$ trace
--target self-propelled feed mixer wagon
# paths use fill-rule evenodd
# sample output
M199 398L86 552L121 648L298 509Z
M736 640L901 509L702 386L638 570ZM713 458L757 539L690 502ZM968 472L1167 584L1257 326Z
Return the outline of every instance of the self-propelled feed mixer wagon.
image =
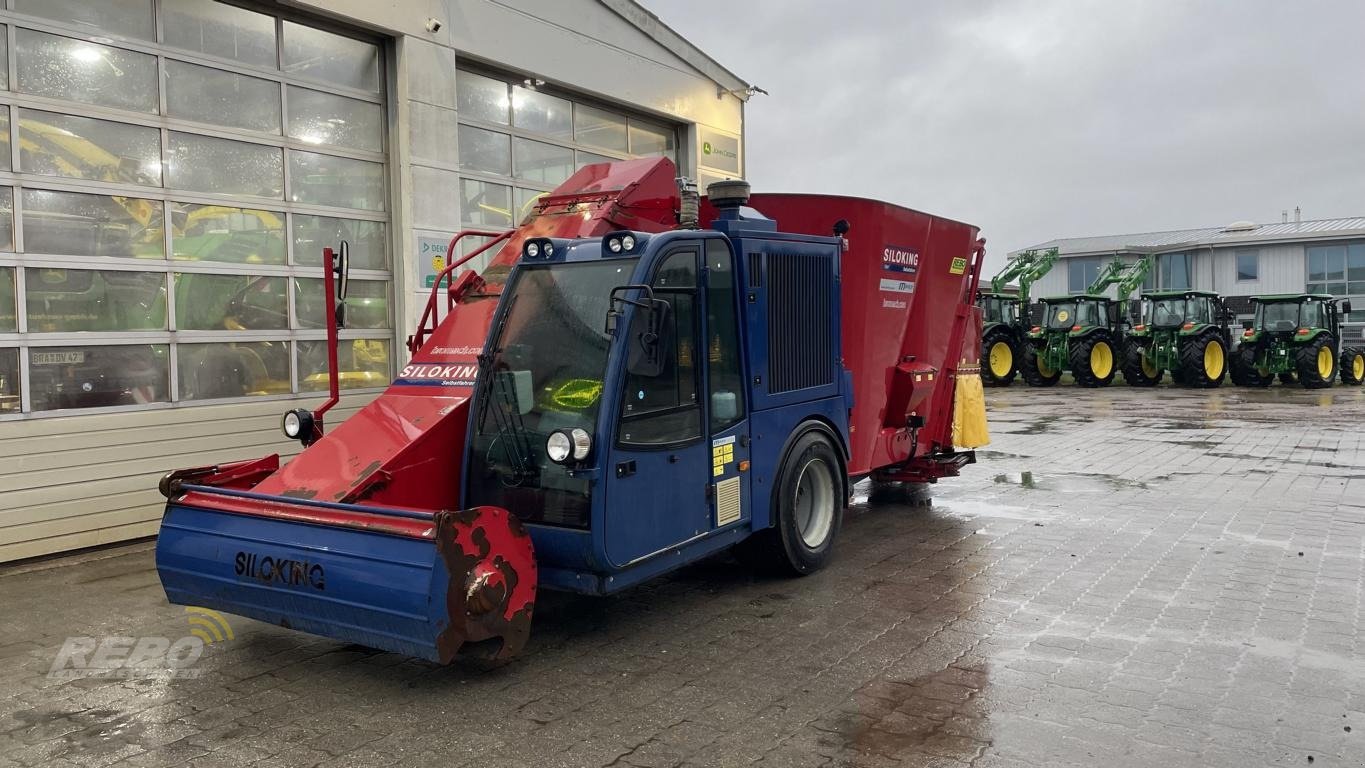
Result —
M973 306L983 253L976 227L871 200L817 195L749 195L742 181L716 184L703 204L666 159L588 165L541 201L520 228L489 245L497 251L482 274L466 271L438 289L411 344L412 359L383 394L325 434L313 413L291 410L283 426L307 446L281 467L278 457L172 472L161 482L168 501L157 547L158 571L171 603L204 606L344 641L448 663L458 652L508 656L525 644L538 589L613 593L732 546L801 574L827 563L853 482L870 475L884 481L929 482L958 473L985 439L979 372L980 310Z

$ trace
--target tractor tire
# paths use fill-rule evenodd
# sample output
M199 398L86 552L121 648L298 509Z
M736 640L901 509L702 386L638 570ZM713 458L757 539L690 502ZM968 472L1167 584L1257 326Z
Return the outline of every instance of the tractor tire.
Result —
M1105 335L1096 333L1073 343L1070 352L1070 367L1074 378L1078 386L1091 388L1108 386L1112 381L1117 370L1115 348L1111 339Z
M1365 382L1365 349L1357 347L1344 347L1342 351L1340 363L1340 377L1343 384L1350 385L1360 385Z
M984 336L982 343L982 380L985 385L1002 387L1010 385L1018 373L1019 352L1015 337L1004 327L998 326Z
M1278 379L1281 384L1288 385L1294 384L1297 380L1295 374L1291 372L1283 372L1278 375Z
M1165 372L1150 363L1147 359L1145 346L1137 344L1130 344L1125 357L1125 361L1122 371L1125 381L1129 386L1152 387L1160 383Z
M1232 357L1231 378L1235 386L1266 388L1274 381L1272 376L1261 373L1255 366L1256 350L1253 345L1240 345Z
M1216 333L1206 333L1190 339L1181 347L1179 359L1184 385L1195 388L1214 388L1222 384L1227 372L1227 351L1221 338Z
M1024 379L1030 386L1041 387L1053 386L1060 380L1062 372L1046 368L1039 356L1037 347L1030 342L1026 342L1019 370Z
M1295 366L1299 382L1306 389L1329 388L1337 377L1338 364L1335 339L1328 333L1322 333L1302 346L1295 354Z
M848 498L844 488L844 471L838 450L823 431L811 428L795 440L782 463L773 486L771 514L775 526L752 535L744 544L741 556L766 570L791 575L806 575L822 568L830 559Z

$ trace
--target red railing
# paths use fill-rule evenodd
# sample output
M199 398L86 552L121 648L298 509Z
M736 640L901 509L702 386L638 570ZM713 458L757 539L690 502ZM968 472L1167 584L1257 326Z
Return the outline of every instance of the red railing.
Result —
M488 250L493 246L511 237L515 230L496 232L477 230L463 230L454 235L447 249L446 260L447 266L437 275L432 287L430 295L420 319L415 333L408 337L407 344L410 355L416 353L440 323L438 295L443 281L447 283L447 313L452 310L457 298L453 289L455 285L452 275L455 269ZM490 237L489 241L456 261L453 260L456 247L459 241L468 236Z

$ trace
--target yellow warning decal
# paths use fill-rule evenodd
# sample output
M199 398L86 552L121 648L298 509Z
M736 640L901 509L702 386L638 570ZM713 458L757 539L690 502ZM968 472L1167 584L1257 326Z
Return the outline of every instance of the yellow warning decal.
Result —
M964 273L967 266L967 259L963 257L954 257L951 263L950 273L960 275Z

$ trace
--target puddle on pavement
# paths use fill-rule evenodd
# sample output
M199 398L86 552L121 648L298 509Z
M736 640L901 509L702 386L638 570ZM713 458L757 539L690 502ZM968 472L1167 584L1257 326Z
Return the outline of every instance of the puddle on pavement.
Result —
M1009 485L1016 485L1024 489L1049 491L1065 493L1108 492L1127 489L1147 489L1148 485L1144 482L1107 474L1070 474L1062 473L1043 475L1035 475L1031 470L1011 473L1001 473L994 476L993 480L996 484Z
M988 675L985 666L953 666L910 681L876 680L856 692L857 712L845 712L818 740L821 745L897 760L916 755L958 759L965 763L975 760L990 744L988 713L982 694L988 686Z

